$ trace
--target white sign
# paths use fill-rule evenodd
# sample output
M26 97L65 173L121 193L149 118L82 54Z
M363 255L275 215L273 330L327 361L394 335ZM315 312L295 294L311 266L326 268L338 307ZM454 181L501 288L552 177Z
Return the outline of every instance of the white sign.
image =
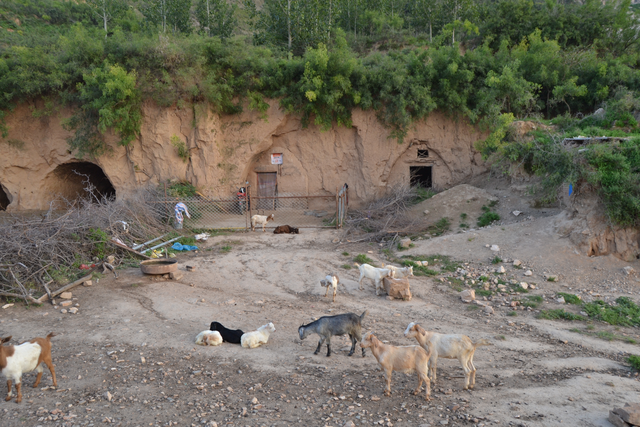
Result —
M271 156L271 164L275 164L279 165L283 164L283 154L281 153L272 153Z

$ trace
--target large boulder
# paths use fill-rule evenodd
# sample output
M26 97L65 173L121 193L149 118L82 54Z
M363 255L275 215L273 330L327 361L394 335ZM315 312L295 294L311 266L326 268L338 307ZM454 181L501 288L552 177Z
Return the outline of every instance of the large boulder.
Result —
M389 296L398 299L402 299L406 301L411 300L412 296L411 294L409 281L407 277L398 279L383 278L383 285L386 292Z

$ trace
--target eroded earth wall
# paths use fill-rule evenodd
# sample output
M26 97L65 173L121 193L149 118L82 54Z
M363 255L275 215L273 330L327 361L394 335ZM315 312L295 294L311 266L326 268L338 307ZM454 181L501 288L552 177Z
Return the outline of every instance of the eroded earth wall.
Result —
M156 185L169 180L187 180L209 196L229 196L247 181L255 186L258 172L277 172L278 192L321 194L334 194L337 187L348 182L350 189L350 204L357 205L363 201L383 194L396 184L409 184L411 171L421 171L432 186L441 189L450 187L471 176L487 170L473 144L484 135L462 119L454 120L436 111L413 127L402 144L389 137L390 133L377 119L374 112L357 110L353 112L353 125L349 128L335 126L326 132L313 125L304 129L298 116L284 113L275 101L271 101L271 107L262 118L258 112L246 111L237 115L217 115L204 104L164 108L147 101L143 107L143 122L139 136L128 148L117 146L114 135L106 135L111 151L96 159L81 159L100 167L113 186L118 198L125 198L141 186ZM0 142L4 156L0 156L0 187L9 199L7 210L45 209L57 193L70 197L70 176L59 172L58 166L81 161L70 151L66 139L71 135L61 124L63 119L70 116L71 110L63 110L52 116L36 117L32 115L33 107L41 107L39 100L19 105L8 117L9 136ZM189 158L185 160L179 156L176 144L181 142L188 148ZM271 153L282 153L283 162L281 166L271 164Z

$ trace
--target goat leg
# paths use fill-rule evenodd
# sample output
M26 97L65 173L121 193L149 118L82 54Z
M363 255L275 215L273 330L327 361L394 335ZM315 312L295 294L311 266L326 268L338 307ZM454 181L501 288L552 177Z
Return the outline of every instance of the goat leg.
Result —
M314 353L316 355L318 354L325 340L325 337L322 337L319 342L317 347Z
M7 380L7 385L8 393L6 398L5 401L10 401L12 397L12 382L11 380Z
M356 340L354 336L350 336L352 342L352 346L350 351L348 355L348 356L352 356L354 354L357 340Z
M22 399L21 383L16 383L16 387L17 393L16 403L21 403Z
M391 382L391 378L393 370L391 369L387 369L385 372L386 383L386 387L384 391L384 395L386 396L390 396L391 395L390 386Z

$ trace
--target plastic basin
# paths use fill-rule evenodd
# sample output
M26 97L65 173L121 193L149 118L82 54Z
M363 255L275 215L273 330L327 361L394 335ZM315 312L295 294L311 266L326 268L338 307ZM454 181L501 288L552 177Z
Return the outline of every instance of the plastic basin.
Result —
M177 271L178 267L177 260L165 259L154 259L152 260L146 260L141 262L140 265L141 270L144 274L155 275L160 275L169 273Z

